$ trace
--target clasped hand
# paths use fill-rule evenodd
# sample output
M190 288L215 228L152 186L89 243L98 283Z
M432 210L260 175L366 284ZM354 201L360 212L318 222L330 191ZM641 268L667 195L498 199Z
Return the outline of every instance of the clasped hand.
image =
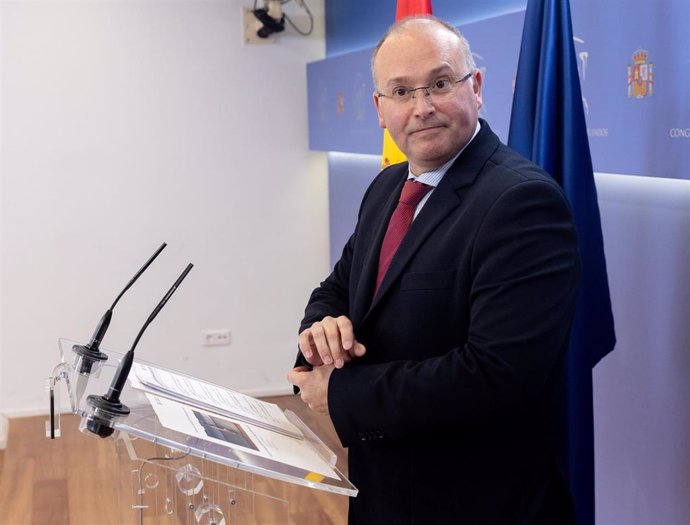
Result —
M329 365L333 364L336 368L340 368L355 357L363 356L366 351L365 346L355 340L351 321L345 315L335 318L327 316L320 321L313 323L311 327L302 331L299 337L299 348L307 362L313 366Z
M355 357L363 356L366 351L365 346L355 340L351 321L345 315L335 318L328 316L301 332L299 339L299 348L305 359L314 369L303 366L294 367L288 374L288 381L300 389L301 399L313 410L324 415L328 415L328 383L334 368L341 368Z

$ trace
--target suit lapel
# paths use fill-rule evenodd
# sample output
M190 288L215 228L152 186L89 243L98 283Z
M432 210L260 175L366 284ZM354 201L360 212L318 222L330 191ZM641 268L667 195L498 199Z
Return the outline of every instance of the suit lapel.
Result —
M376 206L381 206L381 211L376 222L372 224L363 224L362 227L369 230L361 233L369 237L364 244L369 246L363 261L361 274L357 276L358 280L351 312L351 320L356 321L362 319L370 308L378 269L380 250L390 219L397 205L402 188L407 177L408 169L408 163L393 166L388 169L398 171L398 174L391 174L392 179L397 180L382 204L372 204Z
M394 282L400 277L411 258L415 255L422 245L433 233L440 222L459 206L461 201L452 187L448 184L443 184L445 177L434 191L417 217L413 222L408 232L401 242L385 275L378 292L371 303L369 311L373 310L381 299L389 290Z

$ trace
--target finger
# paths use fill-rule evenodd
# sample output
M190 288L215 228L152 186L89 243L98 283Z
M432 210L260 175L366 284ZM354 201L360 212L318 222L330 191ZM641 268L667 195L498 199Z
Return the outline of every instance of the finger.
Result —
M355 340L353 347L351 351L354 356L359 357L360 357L366 354L366 349L364 345L356 341Z
M300 351L308 363L309 363L313 366L319 366L323 364L316 350L313 340L311 329L307 329L299 334L298 344Z
M326 317L322 322L329 348L331 361L323 360L326 365L333 363L338 367L342 367L344 363L344 352L340 330L340 326L338 320L331 317Z
M349 351L352 347L354 342L354 336L353 327L351 321L345 316L339 316L336 320L340 334L340 338L343 350Z
M313 351L310 333L310 329L306 329L299 334L298 343L301 352L306 359L308 359L313 356Z
M345 353L345 358L346 356L345 362L349 362L353 359L365 355L366 351L365 346L355 340L353 345L351 349Z
M304 391L307 386L311 371L308 367L302 366L298 366L289 371L287 377L288 381L299 390L299 394L302 399Z
M320 322L315 323L311 326L310 330L313 342L313 345L321 360L325 364L329 364L333 362L331 351L326 333L325 325L328 318L326 318Z
M294 368L288 372L287 376L287 380L292 384L296 386L300 386L298 384L300 381L300 375L301 371L300 368L305 368L303 367L296 367Z

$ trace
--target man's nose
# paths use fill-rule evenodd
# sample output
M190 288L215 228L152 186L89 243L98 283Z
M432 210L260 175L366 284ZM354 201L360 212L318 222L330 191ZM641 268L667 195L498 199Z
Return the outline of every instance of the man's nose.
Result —
M432 97L430 93L427 88L420 88L414 92L413 101L414 106L415 114L422 114L426 115L431 113L434 111L434 107Z

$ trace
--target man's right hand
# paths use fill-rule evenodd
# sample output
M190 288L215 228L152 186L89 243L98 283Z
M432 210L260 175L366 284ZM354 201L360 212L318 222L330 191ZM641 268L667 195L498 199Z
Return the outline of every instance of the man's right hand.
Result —
M301 332L299 338L299 348L307 362L313 366L334 364L335 368L340 368L355 357L364 356L366 348L355 340L351 321L345 315L335 318L328 316L319 321L314 323L308 328Z

